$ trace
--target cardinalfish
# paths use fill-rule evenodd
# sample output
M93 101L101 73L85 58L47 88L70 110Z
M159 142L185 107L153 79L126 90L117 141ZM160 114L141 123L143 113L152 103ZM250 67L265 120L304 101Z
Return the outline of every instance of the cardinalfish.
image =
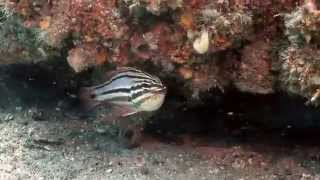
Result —
M102 104L108 104L115 105L119 106L121 110L120 117L126 117L135 114L139 112L150 112L158 110L162 105L164 101L166 94L166 87L161 81L158 77L152 75L137 69L129 67L122 67L117 69L106 74L107 81L101 84L95 86L89 87L84 87L80 89L79 97L82 101L86 109L91 109Z

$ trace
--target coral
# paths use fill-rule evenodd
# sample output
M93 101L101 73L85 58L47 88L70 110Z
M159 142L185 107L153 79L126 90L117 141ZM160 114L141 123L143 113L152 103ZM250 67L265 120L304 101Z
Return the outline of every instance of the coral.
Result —
M18 16L14 14L7 4L0 4L0 45L1 43L0 52L2 55L0 59L1 64L15 63L23 61L26 62L37 62L41 61L54 54L52 50L46 46L44 44L39 37L41 33L40 29L32 28L26 28L21 21Z
M285 78L290 70L283 68L278 68L279 78L271 73L272 68L271 64L281 64L277 67L283 67L289 60L270 55L274 41L286 37L290 44L283 49L276 50L280 54L285 55L288 47L295 48L304 54L308 54L307 49L318 49L310 46L317 45L319 37L318 29L319 14L314 1L310 0L303 5L301 0L264 1L224 0L215 1L203 0L74 0L67 1L61 0L29 0L9 1L11 9L20 17L25 29L31 32L35 40L27 47L31 48L48 46L59 49L67 55L67 60L70 66L75 72L79 73L90 68L104 67L108 65L121 66L138 66L142 69L154 68L162 79L174 79L185 86L173 87L188 98L200 99L201 94L216 88L223 90L227 89L231 85L242 91L253 93L267 94L275 92L273 85L275 81L285 83L279 88L287 92L291 87ZM307 96L305 91L293 90L297 94L308 97L315 93L313 89ZM279 21L282 16L285 21ZM22 44L30 42L25 40ZM0 24L4 20L0 19Z
M160 70L166 73L183 79L191 91L192 96L197 98L197 94L201 93L220 86L218 81L230 81L230 76L225 80L221 80L221 75L214 72L220 72L225 70L219 70L219 63L214 62L218 58L213 58L207 61L205 60L207 55L225 50L242 41L249 37L252 29L252 17L250 11L245 12L241 9L233 11L221 11L219 6L216 2L194 1L185 1L182 4L173 8L154 8L159 10L156 14L154 10L152 13L160 17L157 23L151 23L148 27L138 23L136 26L145 30L136 32L131 37L130 42L132 55L131 62L149 60L156 66L161 68ZM130 1L126 1L127 5L125 7L131 12L130 16L142 18L147 22L153 16L149 14L141 17L139 16L145 7L149 12L148 6L151 1L145 3ZM170 7L167 1L162 0L159 7ZM161 21L163 16L172 20L171 24ZM168 9L176 9L172 13L168 16ZM138 10L137 6L141 7Z
M293 46L290 46L279 54L281 60L279 68L280 68L279 73L280 71L279 79L280 83L278 83L282 89L292 94L299 95L307 98L309 102L313 104L318 105L320 101L318 97L319 96L320 80L320 69L319 58L320 52L318 49L307 47L301 49Z
M80 72L89 68L95 65L95 60L93 55L92 57L92 55L97 53L95 47L88 45L89 46L77 47L75 48L70 50L68 56L67 60L69 64L73 69L76 72Z
M44 34L42 38L47 44L53 47L62 47L62 43L68 36L71 30L72 24L67 21L71 20L67 17L63 15L66 12L58 12L60 11L56 12L57 16L46 16L38 22L37 23L40 28L44 31ZM66 1L63 3L61 3L61 7L68 7L69 3L65 3L68 2ZM57 18L54 17L59 17Z
M253 43L245 47L242 51L242 55L240 65L236 75L234 79L234 83L237 88L241 91L246 92L264 94L269 94L273 92L273 86L274 78L271 72L271 68L272 60L269 53L271 49L271 45L270 42L265 42L262 40Z
M312 2L310 2L306 4L305 5L298 8L292 12L284 15L285 29L285 34L290 42L291 44L299 46L303 45L306 43L313 43L318 44L320 35L318 30L319 28L320 17L320 13L316 10L314 10L314 6L310 4Z
M65 40L71 38L73 43L76 47L70 51L68 61L73 69L77 72L87 69L82 67L87 67L94 62L98 65L103 65L107 50L109 51L108 55L113 56L117 59L122 50L119 50L124 43L119 42L126 40L127 32L128 28L120 16L120 12L116 7L115 1L105 1L99 0L95 1L81 0L63 1L65 0L39 1L35 2L27 0L23 0L15 3L13 6L16 12L23 16L25 26L32 27L41 29L41 34L37 37L48 45L55 48L62 48L66 46ZM90 58L81 58L83 61L78 61L75 56L96 57L96 51L85 51L86 56L78 51L90 43L98 47L105 47L105 53L101 53L100 61L91 60ZM81 62L83 65L78 64Z
M192 93L191 97L194 99L199 99L200 97L199 98L200 93L205 92L207 92L213 88L217 88L221 87L218 77L219 68L217 66L211 65L210 66L206 65L200 65L194 69L197 69L197 71L194 71L193 76L193 77L190 82L191 89L193 90Z
M120 0L123 1L128 8L133 9L138 7L142 7L153 14L158 15L169 10L170 9L174 10L183 6L183 0Z
M105 63L107 59L107 52L102 48L97 47L93 44L85 44L72 49L71 49L67 58L68 64L72 67L75 72L80 72L85 70L96 65L100 65Z
M318 105L320 93L319 88L319 80L320 76L319 67L319 48L317 47L319 44L319 24L320 20L319 16L320 14L317 9L316 2L312 0L308 0L303 6L299 7L293 11L284 15L285 33L288 41L288 45L278 51L279 62L276 62L274 67L276 67L278 73L279 71L278 83L281 90L307 98L309 104Z
M237 10L232 12L223 13L218 11L218 9L207 4L206 7L200 10L196 16L198 20L197 27L198 31L189 31L190 37L191 41L192 39L197 36L199 29L204 29L209 32L210 36L210 48L211 52L223 50L233 45L233 43L242 39L248 38L253 29L252 28L252 18L250 12L245 12L241 10Z
M185 84L182 91L183 91L184 95L190 99L198 101L204 99L201 95L209 92L214 89L218 89L219 91L224 92L232 83L232 78L236 75L232 74L237 70L238 65L233 58L226 56L220 57L209 57L203 62L198 63L196 62L202 59L194 59L195 62L193 64L180 66L177 70L178 74Z

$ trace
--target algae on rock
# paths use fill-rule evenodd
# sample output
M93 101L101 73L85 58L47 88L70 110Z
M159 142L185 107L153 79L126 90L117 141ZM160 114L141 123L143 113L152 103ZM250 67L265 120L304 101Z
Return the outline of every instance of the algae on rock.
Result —
M288 43L287 47L279 50L279 62L276 63L278 67L277 70L279 73L278 82L280 89L286 92L304 97L308 99L307 103L310 103L315 105L319 105L320 101L320 51L318 47L319 43L320 32L319 30L320 18L319 14L307 8L306 6L302 6L284 16L285 31L285 35L287 38Z
M0 53L1 55L0 60L0 64L25 63L34 63L46 60L49 56L48 53L54 53L53 49L49 48L41 39L42 34L41 30L34 28L28 28L23 25L23 22L20 17L12 12L6 7L0 5Z

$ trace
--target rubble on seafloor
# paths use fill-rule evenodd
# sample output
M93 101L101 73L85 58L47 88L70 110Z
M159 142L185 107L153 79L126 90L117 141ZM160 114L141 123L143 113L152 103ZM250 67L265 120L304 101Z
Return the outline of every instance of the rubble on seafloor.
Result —
M258 94L270 94L279 90L303 96L315 104L320 94L318 89L317 62L319 31L319 14L317 8L317 2L313 0L256 1L220 0L215 1L201 0L74 0L67 1L59 0L22 0L18 1L10 0L1 1L0 34L8 33L13 35L1 35L1 42L11 42L10 47L2 46L1 52L12 59L40 60L47 59L55 54L51 52L61 52L62 56L76 73L107 65L126 66L137 66L142 69L152 68L158 76L164 79L172 79L184 85L175 89L188 98L199 99L200 94L216 88L226 91L230 88L235 88L243 92ZM12 25L21 28L13 32L9 29ZM5 13L10 11L10 17Z

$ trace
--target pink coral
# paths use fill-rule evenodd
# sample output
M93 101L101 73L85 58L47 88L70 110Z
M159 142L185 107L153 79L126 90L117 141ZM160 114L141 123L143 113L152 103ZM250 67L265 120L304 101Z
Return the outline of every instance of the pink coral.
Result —
M95 63L94 58L92 55L92 54L96 53L94 48L90 46L86 46L88 47L78 47L70 50L69 53L67 60L69 64L74 70L76 72L80 72L94 66Z

